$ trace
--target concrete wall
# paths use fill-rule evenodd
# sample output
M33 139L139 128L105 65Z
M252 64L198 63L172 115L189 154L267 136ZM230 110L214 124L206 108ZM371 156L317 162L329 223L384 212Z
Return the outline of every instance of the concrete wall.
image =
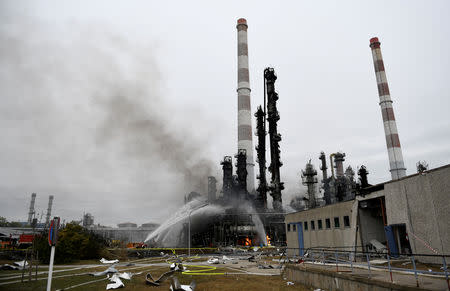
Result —
M329 291L351 290L366 291L385 291L400 290L404 291L419 290L426 290L410 286L404 286L397 284L370 279L366 277L351 275L353 274L338 273L328 270L312 269L308 268L307 270L297 266L289 265L286 268L286 274L287 280L301 283L303 285L314 288L318 288Z
M405 223L413 253L426 254L435 254L426 245L422 240L440 253L450 254L450 230L449 226L450 216L450 164L427 172L406 177L400 180L390 182L385 184L386 211L388 224L398 224Z
M285 224L291 224L301 222L303 229L303 234L304 248L317 247L337 247L348 246L349 248L353 245L355 237L356 225L354 222L355 217L352 210L354 203L358 203L353 200L325 206L295 213L287 214L285 218ZM290 230L291 231L286 231L287 243L288 248L295 249L299 249L298 234L299 230L293 231L292 224ZM344 216L349 216L350 222L350 227L344 227ZM339 217L340 225L338 228L334 227L334 217ZM326 229L326 218L330 219L331 225L330 229ZM318 220L321 219L323 228L319 231L318 227ZM311 230L311 223L312 219L315 223L315 230ZM308 221L308 230L304 230L304 222ZM293 250L288 250L289 255L293 255Z

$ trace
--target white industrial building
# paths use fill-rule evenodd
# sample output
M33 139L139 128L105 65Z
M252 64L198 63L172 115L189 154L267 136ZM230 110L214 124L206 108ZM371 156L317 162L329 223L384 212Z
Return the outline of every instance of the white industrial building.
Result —
M290 254L302 254L304 249L313 248L338 248L344 250L366 251L371 249L371 240L376 240L386 245L393 254L428 254L433 255L450 253L450 234L449 230L450 212L450 165L445 166L366 188L361 192L366 195L359 195L353 200L343 202L288 214L285 218L288 250Z

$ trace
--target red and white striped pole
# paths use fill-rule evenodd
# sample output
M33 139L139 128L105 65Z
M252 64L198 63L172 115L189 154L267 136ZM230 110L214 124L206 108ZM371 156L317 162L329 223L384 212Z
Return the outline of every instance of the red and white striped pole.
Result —
M381 109L384 126L387 147L389 159L391 176L393 180L400 179L406 175L406 169L404 165L403 157L399 137L397 128L388 85L380 47L380 43L377 37L375 37L370 39L370 46L372 50L374 66L378 88Z
M237 20L238 46L238 86L237 90L238 96L238 151L245 148L247 156L247 190L252 193L255 188L254 181L255 176L254 173L254 166L252 132L252 120L250 94L251 91L249 83L249 72L248 53L247 30L248 26L245 18L241 18Z

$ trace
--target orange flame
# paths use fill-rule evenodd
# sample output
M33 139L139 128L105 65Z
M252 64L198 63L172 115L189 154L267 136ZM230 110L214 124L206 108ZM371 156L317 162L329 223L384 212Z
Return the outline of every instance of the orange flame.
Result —
M271 240L269 236L267 234L266 236L267 246L271 246Z

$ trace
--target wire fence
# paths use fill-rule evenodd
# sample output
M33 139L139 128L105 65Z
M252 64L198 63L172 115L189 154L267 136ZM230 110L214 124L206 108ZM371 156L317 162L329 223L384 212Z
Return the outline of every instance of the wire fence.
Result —
M390 281L394 283L394 276L409 275L415 279L417 288L420 286L419 276L425 276L429 278L440 278L446 280L448 291L450 289L448 265L447 264L450 260L450 254L444 254L437 255L425 254L389 254L388 252L360 251L348 250L350 247L335 247L331 248L319 247L314 248L286 248L286 259L291 262L299 263L304 262L319 266L326 266L333 269L337 272L343 272L356 273L360 275L366 273L368 278L372 278L375 272L383 271L389 274Z

